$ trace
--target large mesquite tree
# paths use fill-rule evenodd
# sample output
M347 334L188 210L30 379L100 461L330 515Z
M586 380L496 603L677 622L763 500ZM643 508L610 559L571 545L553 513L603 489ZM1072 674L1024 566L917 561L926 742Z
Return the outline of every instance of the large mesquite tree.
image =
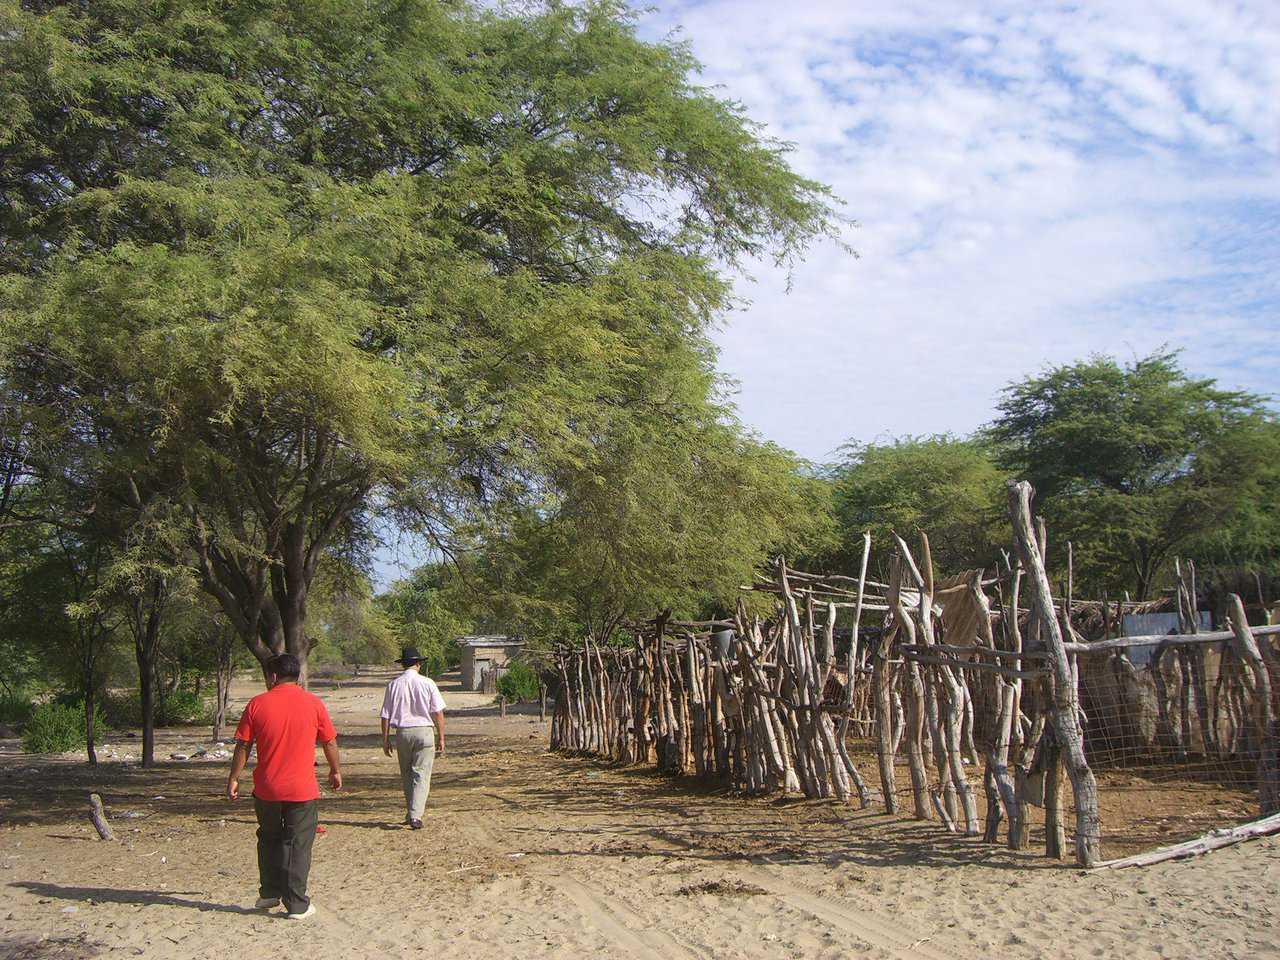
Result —
M1189 376L1172 353L1161 351L1124 365L1103 356L1053 368L1007 386L998 405L999 415L988 430L1003 467L1033 484L1043 513L1061 543L1073 540L1082 582L1095 591L1124 588L1140 599L1149 596L1180 550L1228 563L1267 557L1256 548L1274 543L1274 501L1280 440L1276 417L1258 396L1220 389L1213 380Z
M143 517L157 509L184 529L188 563L257 658L285 649L306 658L306 597L325 552L367 549L383 516L443 540L458 523L500 504L542 502L552 478L592 461L594 444L627 422L654 423L714 404L707 326L728 302L724 267L766 253L785 260L833 223L826 191L789 170L782 146L763 137L735 106L692 84L693 61L682 46L641 41L621 3L549 4L513 15L461 0L222 0L105 0L91 4L0 1L0 318L9 347L3 378L38 423L56 422L61 439L95 450L95 479Z

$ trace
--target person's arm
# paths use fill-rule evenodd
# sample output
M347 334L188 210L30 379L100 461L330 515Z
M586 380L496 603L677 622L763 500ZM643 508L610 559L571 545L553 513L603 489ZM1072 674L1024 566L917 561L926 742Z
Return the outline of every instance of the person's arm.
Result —
M226 787L226 794L229 800L233 801L237 800L239 795L238 780L247 763L251 746L249 742L237 739L231 762L231 765Z
M391 719L393 704L393 684L388 684L385 691L383 704L380 712L383 750L386 756L392 756L392 748L390 742Z
M336 737L323 743L322 748L329 767L329 783L335 791L342 790L342 779L339 754Z
M443 710L439 710L432 713L432 717L436 733L436 756L443 756L445 752L445 738L444 715Z
M324 702L317 697L313 699L317 709L317 717L316 740L321 746L329 766L329 781L334 790L340 790L342 786L342 780L337 742L337 731L333 725Z

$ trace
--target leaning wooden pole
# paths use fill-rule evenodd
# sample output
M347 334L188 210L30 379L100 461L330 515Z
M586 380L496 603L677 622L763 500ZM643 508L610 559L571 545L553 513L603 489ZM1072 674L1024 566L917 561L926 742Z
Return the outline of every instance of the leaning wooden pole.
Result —
M1028 579L1029 601L1038 618L1045 648L1051 657L1054 705L1053 722L1074 794L1076 813L1075 845L1077 862L1083 867L1092 867L1100 861L1100 820L1096 779L1087 762L1077 706L1073 673L1054 608L1047 573L1038 548L1032 524L1030 505L1033 491L1029 483L1022 481L1009 484L1008 504L1018 552Z
M901 619L895 619L892 625L882 631L876 657L873 663L873 690L875 701L875 717L874 724L877 740L877 756L881 782L883 802L887 813L896 814L898 810L894 764L896 746L893 741L892 704L892 689L895 678L891 657L894 637L900 628ZM890 607L896 607L899 603L897 593L900 588L899 564L895 563L890 579Z
M870 804L870 793L863 778L849 755L847 747L847 735L854 704L854 689L856 673L856 654L859 643L860 622L863 610L867 571L871 546L871 535L869 531L863 533L863 548L849 651L846 660L846 681L843 708L837 734L837 744L843 761L858 793L861 806L865 810ZM830 625L834 624L835 613L832 605L829 615Z
M1236 655L1249 669L1252 681L1249 685L1257 713L1256 718L1259 729L1260 750L1258 772L1260 809L1264 817L1280 810L1280 779L1277 725L1272 699L1270 675L1247 621L1243 603L1238 594L1232 593L1228 595L1228 616L1233 635L1232 647Z

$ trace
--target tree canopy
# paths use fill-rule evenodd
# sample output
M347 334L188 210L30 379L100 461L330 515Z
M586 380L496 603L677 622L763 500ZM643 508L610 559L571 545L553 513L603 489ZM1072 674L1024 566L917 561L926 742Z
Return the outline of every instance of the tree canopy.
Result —
M841 529L840 545L860 550L861 532L870 529L874 543L890 543L892 531L909 538L918 529L929 534L933 558L943 571L954 573L969 568L991 566L998 557L999 546L1006 542L1004 512L1004 474L995 464L988 449L977 440L938 435L923 437L902 437L887 443L852 444L844 448L845 457L832 468L835 510ZM855 573L858 556L840 556L836 561Z
M9 122L0 137L0 316L6 343L5 394L25 423L50 424L93 456L95 493L180 529L190 567L259 660L283 648L307 656L307 596L326 553L366 556L385 517L439 540L495 507L541 509L549 485L596 460L595 445L641 424L699 417L716 403L709 326L730 300L724 267L765 253L787 261L834 222L826 189L791 172L783 145L769 139L733 104L696 85L694 60L682 45L641 41L622 3L537 4L516 13L458 0L226 2L116 0L94 3L0 2L0 98Z
M1004 468L1033 483L1040 508L1060 540L1072 539L1083 574L1097 585L1122 585L1140 599L1147 596L1176 553L1214 541L1223 556L1240 549L1237 560L1252 559L1258 548L1256 533L1275 529L1274 499L1266 499L1276 488L1277 424L1258 396L1219 389L1213 380L1189 376L1172 353L1159 352L1124 365L1104 356L1054 368L1006 387L989 433ZM1242 540L1229 545L1232 531ZM1258 526L1263 514L1273 518Z
M690 419L616 433L597 447L589 467L557 478L555 499L544 509L518 512L500 535L488 537L472 569L485 598L481 611L493 623L517 627L537 641L576 640L584 636L606 643L623 624L669 609L688 616L713 607L722 614L732 612L740 585L750 583L759 564L778 553L812 553L832 547L834 536L827 486L784 450L743 435L735 423Z

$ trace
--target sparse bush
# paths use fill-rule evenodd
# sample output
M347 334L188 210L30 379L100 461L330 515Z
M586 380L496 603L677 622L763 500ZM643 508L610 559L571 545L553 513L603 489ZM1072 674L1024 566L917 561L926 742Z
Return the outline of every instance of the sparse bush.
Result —
M27 723L34 708L31 698L20 691L0 695L0 723L19 726Z
M540 685L538 673L527 663L517 660L510 664L509 668L497 681L497 692L509 702L518 702L536 699L539 694Z
M211 718L211 707L207 700L189 688L180 688L175 691L156 697L154 719L156 728L207 723ZM105 716L110 727L119 729L142 727L141 699L137 690L126 694L108 696L105 705Z
M202 724L209 722L212 716L209 702L194 690L187 688L181 688L157 699L156 710L156 726L168 726Z
M29 753L47 753L72 751L84 746L85 718L83 701L69 705L55 701L38 706L32 711L23 735L23 751ZM105 723L101 711L94 708L97 729L104 729Z

